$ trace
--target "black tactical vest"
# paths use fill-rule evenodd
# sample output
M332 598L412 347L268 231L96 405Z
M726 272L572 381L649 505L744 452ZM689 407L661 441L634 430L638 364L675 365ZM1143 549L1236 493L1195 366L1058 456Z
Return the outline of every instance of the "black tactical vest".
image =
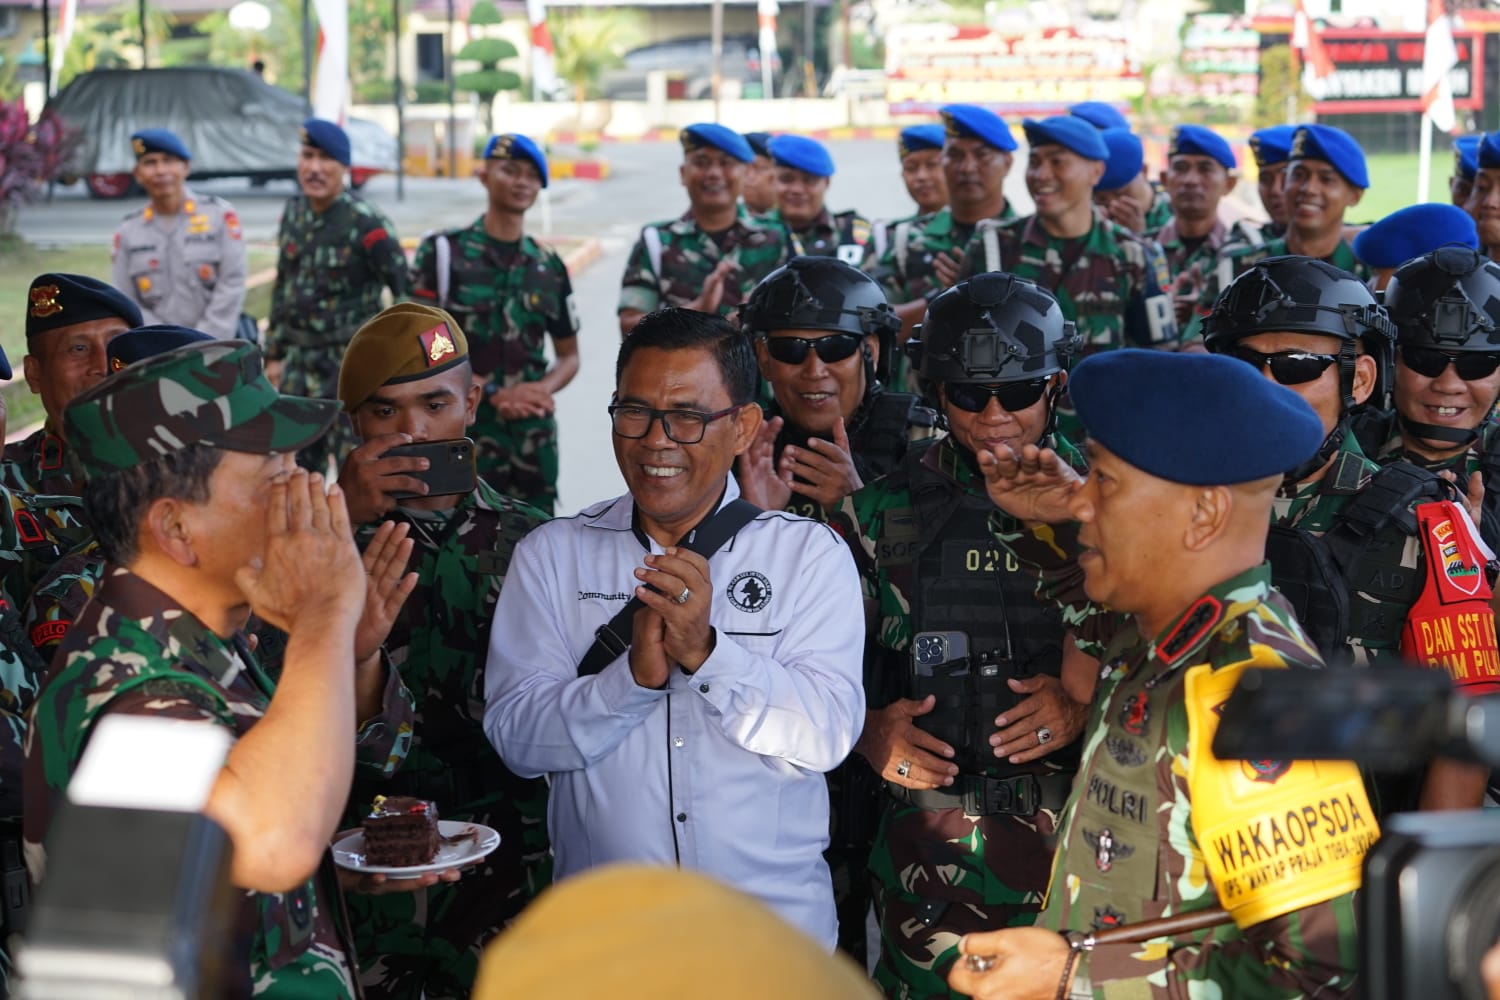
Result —
M1060 674L1064 628L1059 611L1035 596L1037 578L996 542L988 527L993 505L985 495L964 492L952 479L921 464L926 448L917 446L903 463L919 537L914 555L915 580L909 591L913 639L908 662L909 696L920 700L932 693L938 700L933 712L914 720L917 725L955 747L957 764L964 773L1000 776L1038 771L1037 764L1013 766L995 757L987 739L995 732L994 718L1021 699L1005 683L1011 678ZM956 446L945 440L929 447L940 448L939 462L964 462Z
M1334 526L1321 536L1293 526L1273 526L1267 539L1267 556L1271 564L1273 584L1292 605L1307 634L1329 665L1347 665L1353 661L1353 643L1370 650L1398 651L1407 611L1420 595L1425 571L1400 565L1405 542L1419 530L1412 505L1451 497L1443 480L1403 460L1381 467L1362 489L1357 484L1357 457L1338 460L1329 470L1328 492L1353 494L1336 516Z

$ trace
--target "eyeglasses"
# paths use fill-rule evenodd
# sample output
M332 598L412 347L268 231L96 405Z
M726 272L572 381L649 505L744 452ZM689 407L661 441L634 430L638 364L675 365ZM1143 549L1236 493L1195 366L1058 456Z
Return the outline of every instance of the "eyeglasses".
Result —
M1300 351L1287 351L1271 353L1263 353L1244 346L1230 347L1226 354L1245 362L1259 370L1269 367L1275 381L1286 386L1303 384L1317 379L1332 365L1339 360L1338 355Z
M791 365L800 365L807 357L810 350L815 351L820 360L830 364L850 358L859 348L864 337L847 333L837 333L818 338L784 337L767 337L765 342L769 355L776 361Z
M1500 353L1490 352L1465 352L1449 353L1434 348L1403 344L1400 349L1402 360L1409 369L1425 377L1434 378L1441 376L1451 362L1460 379L1467 381L1484 379L1493 374L1500 366Z
M614 433L626 439L641 439L648 434L653 423L659 418L667 437L678 444L689 445L699 443L703 438L709 424L741 409L747 404L738 404L722 410L711 412L681 409L667 410L657 409L630 404L613 404L608 407Z
M1002 409L1011 412L1018 412L1035 404L1042 396L1049 379L1044 377L1022 382L1006 382L988 385L977 383L953 382L944 384L946 400L962 410L972 413L983 413L992 398L998 401Z

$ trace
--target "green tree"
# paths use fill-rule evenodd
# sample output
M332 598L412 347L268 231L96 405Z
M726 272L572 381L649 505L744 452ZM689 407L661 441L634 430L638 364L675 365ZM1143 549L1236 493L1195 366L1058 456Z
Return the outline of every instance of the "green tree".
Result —
M214 65L249 68L252 62L258 59L266 63L265 79L291 92L300 94L303 90L303 48L301 0L261 0L269 9L272 15L269 27L262 33L243 32L229 24L226 13L216 13L204 18L199 25L199 30L210 37L209 62Z
M501 62L518 57L518 49L506 39L483 36L482 28L501 23L499 11L490 0L476 0L470 11L468 22L471 38L455 56L457 60L479 63L479 70L454 75L454 89L475 94L481 105L484 133L491 133L493 101L499 92L520 89L522 79L516 72L498 67Z
M1287 122L1304 120L1314 103L1302 86L1300 77L1293 75L1290 45L1282 44L1264 49L1261 54L1259 87L1254 110L1254 126L1260 128Z
M617 10L600 9L551 19L550 24L555 50L555 67L558 77L570 85L579 108L586 99L600 96L600 83L605 71L623 64L623 52L639 38L639 25L634 19Z

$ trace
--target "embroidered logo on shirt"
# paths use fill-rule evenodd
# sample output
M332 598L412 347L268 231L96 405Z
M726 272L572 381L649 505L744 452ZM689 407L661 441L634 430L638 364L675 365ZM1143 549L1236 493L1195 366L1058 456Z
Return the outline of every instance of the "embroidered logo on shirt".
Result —
M733 606L739 610L752 613L759 613L768 605L772 595L772 588L767 578L757 571L746 571L735 576L727 589L726 594Z

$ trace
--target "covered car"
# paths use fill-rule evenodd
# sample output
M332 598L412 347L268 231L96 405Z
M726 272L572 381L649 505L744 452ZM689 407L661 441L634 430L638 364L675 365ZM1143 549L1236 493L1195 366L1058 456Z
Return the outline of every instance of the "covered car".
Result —
M250 71L212 67L191 67L138 70L98 70L80 74L48 104L78 137L66 175L83 179L96 197L121 197L131 192L135 159L129 137L143 127L165 127L179 135L193 153L191 176L194 180L243 176L257 182L294 178L300 143L300 125L310 112L302 98L271 85ZM350 121L346 126L351 138L351 186L358 188L374 173L396 169L396 141L374 122Z

